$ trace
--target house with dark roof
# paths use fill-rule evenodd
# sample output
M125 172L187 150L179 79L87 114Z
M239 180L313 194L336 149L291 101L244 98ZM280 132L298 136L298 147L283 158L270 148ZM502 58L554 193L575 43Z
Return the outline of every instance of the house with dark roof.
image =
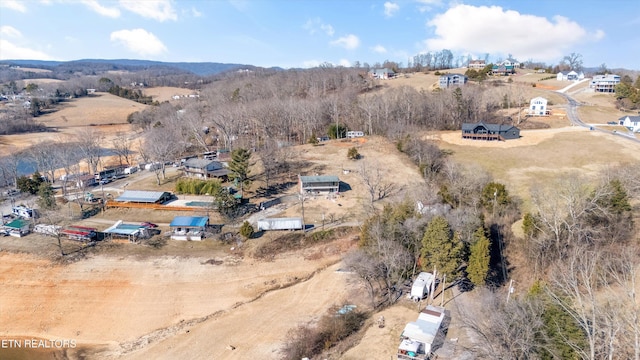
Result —
M183 164L183 169L185 176L203 179L217 178L221 178L226 179L230 171L224 167L222 163L218 161L205 159L192 158L187 160Z
M576 81L584 79L584 73L582 72L578 73L575 71L571 71L569 72L559 72L557 75L557 80L560 81Z
M153 191L127 190L114 200L118 202L149 203L150 204L156 203L161 204L174 198L170 192Z
M338 176L299 176L300 194L326 192L335 193L339 192L339 186L340 182Z
M466 123L462 124L462 139L483 140L503 140L518 139L520 136L520 129L512 125L492 124L486 124L482 122L478 123Z
M468 77L461 74L454 73L452 74L445 74L439 77L439 87L443 89L445 88L452 87L461 86L467 83Z
M624 116L618 119L620 125L627 127L630 131L635 132L640 132L640 116Z
M371 78L380 79L389 79L395 77L396 73L392 70L387 68L382 68L384 69L373 69L369 71L369 75Z

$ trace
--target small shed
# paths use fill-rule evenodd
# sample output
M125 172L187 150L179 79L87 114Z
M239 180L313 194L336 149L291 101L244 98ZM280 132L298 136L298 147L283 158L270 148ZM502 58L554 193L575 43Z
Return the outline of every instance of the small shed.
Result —
M339 192L339 187L340 181L338 176L329 175L325 176L299 176L300 194L326 192L335 193Z
M20 219L16 219L4 225L4 229L8 230L10 236L18 237L22 237L30 232L30 223L28 220Z
M169 192L151 191L129 190L122 192L124 193L114 200L120 202L150 203L163 203L172 199L173 195Z
M116 238L126 238L130 242L135 243L141 238L145 238L149 236L148 228L139 224L127 224L122 222L124 221L120 220L115 223L115 224L108 228L102 232L110 235L111 239Z
M432 273L425 272L421 272L418 276L414 282L412 286L410 295L413 300L417 301L423 299L425 295L427 295L431 289L431 288L434 283L435 278Z
M96 228L74 225L70 225L60 230L60 234L66 235L70 240L81 241L89 241L93 240L97 237Z
M302 218L296 217L291 218L266 218L258 220L258 231L269 230L299 230L303 229L303 222Z
M170 224L171 234L171 239L176 240L189 240L200 241L204 239L204 233L208 225L209 217L180 216L176 216Z

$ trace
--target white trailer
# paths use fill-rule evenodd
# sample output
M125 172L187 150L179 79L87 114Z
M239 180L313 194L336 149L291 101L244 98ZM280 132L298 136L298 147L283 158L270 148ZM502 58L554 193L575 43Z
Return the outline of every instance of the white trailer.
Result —
M154 162L156 163L150 163L145 165L145 170L152 171L160 169L162 166L162 164L158 162Z
M414 301L418 301L424 298L429 292L433 284L435 279L433 274L426 272L421 272L416 279L413 284L411 290L410 296Z
M266 218L258 220L258 231L269 230L303 230L303 223L302 218Z
M138 167L136 166L132 166L124 169L124 174L128 174L127 175L135 173L138 171Z
M12 208L12 212L13 214L23 218L31 218L35 217L36 213L35 210L24 206L19 205L21 206L16 206Z

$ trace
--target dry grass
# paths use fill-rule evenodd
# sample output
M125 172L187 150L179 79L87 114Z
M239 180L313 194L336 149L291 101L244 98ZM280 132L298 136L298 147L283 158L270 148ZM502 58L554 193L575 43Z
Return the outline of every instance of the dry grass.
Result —
M450 133L440 136L439 146L453 152L452 158L457 162L470 166L480 166L491 174L496 180L504 183L517 195L528 199L530 186L558 176L575 171L584 175L594 175L606 166L615 165L630 161L640 161L640 155L635 144L627 140L608 134L590 131L580 128L571 127L567 128L533 131L523 131L521 139L502 142L482 142L461 139L459 133Z
M46 126L58 128L99 125L118 124L126 124L128 115L134 112L143 110L148 106L107 93L96 93L96 95L75 99L60 105L57 111L39 117L38 120Z
M151 96L155 100L161 102L168 101L172 101L172 98L174 95L183 96L195 93L194 91L189 89L174 87L155 87L151 88L147 88L142 91L145 96Z
M26 72L43 73L49 73L53 71L46 69L35 68L21 67L20 67L16 67L13 69Z

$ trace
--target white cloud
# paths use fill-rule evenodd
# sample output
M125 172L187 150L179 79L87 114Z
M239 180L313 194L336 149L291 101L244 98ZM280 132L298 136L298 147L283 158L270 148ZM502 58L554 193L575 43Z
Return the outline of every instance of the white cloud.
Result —
M588 36L587 31L577 23L561 16L556 16L551 20L544 17L522 14L516 11L505 10L497 6L483 6L457 5L450 8L444 13L436 16L427 24L435 28L436 37L425 41L426 50L450 49L456 51L464 51L479 53L504 54L511 53L517 58L547 61L556 59L579 42L585 40Z
M339 66L347 67L351 67L351 62L349 60L345 59L340 59L338 63Z
M595 40L599 40L603 39L606 35L604 31L600 29L597 29L593 36Z
M16 60L20 59L37 60L53 60L52 57L43 52L23 47L21 47L1 38L0 41L0 60L7 60L11 59Z
M162 22L168 20L177 20L177 14L170 0L120 0L120 5L124 8L141 16L146 18L150 18Z
M134 29L130 30L121 30L110 33L110 41L119 43L124 46L129 50L142 56L153 55L157 55L167 51L167 49L163 43L153 34L143 29Z
M28 10L25 6L23 1L13 0L3 0L1 1L0 2L0 7L8 8L9 9L24 13Z
M191 10L192 16L196 17L200 17L204 14L203 13L199 11L194 7L192 7Z
M111 8L100 5L97 0L83 0L80 2L90 9L99 14L103 16L114 18L118 18L120 15L120 10L116 8Z
M0 26L0 35L4 37L14 38L18 38L22 36L21 32L13 27L8 25L2 25L4 26Z
M358 37L356 35L350 34L345 36L341 37L336 40L330 42L331 45L345 47L343 48L350 50L355 49L360 46L360 41Z
M306 68L312 68L317 67L321 64L324 63L318 60L305 60L307 61L303 61L303 67Z
M333 26L329 24L324 23L320 18L316 18L308 20L303 26L303 29L308 30L309 34L313 35L319 32L322 32L329 36L333 36L335 32Z
M387 49L383 46L381 45L377 45L373 47L372 46L371 50L377 53L382 53L380 54L387 53Z
M418 0L416 1L420 4L418 6L418 10L422 13L429 11L434 7L440 7L442 4L442 0Z
M390 17L392 17L400 8L398 4L396 3L389 2L385 2L384 5L384 12L385 16Z
M321 30L325 32L328 36L333 36L335 32L332 26L328 24L321 24L320 27Z

